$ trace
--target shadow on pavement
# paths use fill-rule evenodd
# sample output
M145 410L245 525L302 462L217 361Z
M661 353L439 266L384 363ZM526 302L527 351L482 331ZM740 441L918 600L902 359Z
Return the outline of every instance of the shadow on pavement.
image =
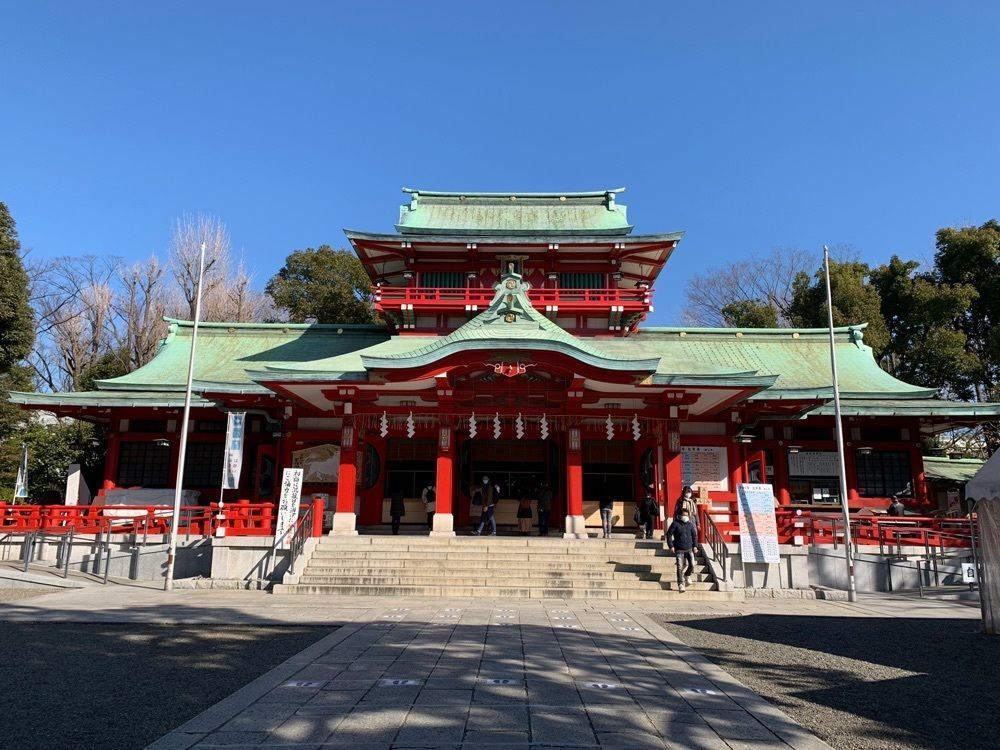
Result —
M1000 725L1000 694L996 689L1000 664L1000 639L981 634L978 619L866 618L765 615L733 617L693 617L662 615L654 617L677 636L786 711L836 747L997 748Z

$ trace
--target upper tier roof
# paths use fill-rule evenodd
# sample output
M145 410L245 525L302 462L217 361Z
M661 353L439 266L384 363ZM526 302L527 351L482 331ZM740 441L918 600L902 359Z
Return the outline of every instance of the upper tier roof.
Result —
M522 235L548 235L552 236L591 235L626 236L634 228L628 223L626 206L616 204L615 196L625 188L581 193L456 193L403 188L411 196L410 203L400 207L400 217L396 229L402 235L467 235L472 236L495 235L515 236Z

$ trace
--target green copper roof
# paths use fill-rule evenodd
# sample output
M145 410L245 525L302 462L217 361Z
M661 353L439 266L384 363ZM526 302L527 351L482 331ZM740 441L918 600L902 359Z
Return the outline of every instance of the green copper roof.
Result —
M309 362L321 358L354 351L389 339L389 334L382 328L367 325L247 324L205 323L199 325L199 330L194 377L196 390L223 392L267 392L248 377L247 371L265 369L270 366ZM189 322L171 320L169 334L154 359L143 367L122 377L97 382L99 390L119 390L154 389L164 391L184 389L192 337L193 325Z
M410 203L400 207L400 217L395 229L403 235L587 235L626 235L633 229L627 220L626 207L615 202L615 195L625 189L577 193L457 193L403 189L410 194Z
M161 392L140 390L142 391L95 391L56 393L16 392L10 393L10 401L17 404L53 409L61 407L86 406L116 407L173 408L184 407L184 391ZM193 407L215 406L215 402L194 395L191 402Z
M928 398L876 398L874 393L865 398L845 398L841 400L841 411L844 416L916 416L941 417L954 419L991 417L1000 419L1000 403L977 403L959 402ZM811 411L811 415L832 415L836 412L832 401Z
M958 483L965 483L972 479L985 462L979 459L951 459L944 457L923 456L923 460L925 477L929 479L950 481Z

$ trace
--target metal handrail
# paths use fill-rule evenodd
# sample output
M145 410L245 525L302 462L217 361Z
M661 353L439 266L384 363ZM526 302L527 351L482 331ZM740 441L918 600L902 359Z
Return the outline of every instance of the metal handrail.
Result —
M308 530L312 527L313 505L308 505L304 513L300 513L295 522L278 537L276 537L266 557L267 563L262 572L261 580L267 581L273 571L276 551L288 540L289 552L289 573L295 574L295 561L303 552L305 541L309 537ZM306 533L302 533L305 528Z
M728 579L728 547L723 534L716 524L713 518L707 513L703 513L705 536L706 541L712 550L714 558L720 563L722 570L722 575L723 579Z

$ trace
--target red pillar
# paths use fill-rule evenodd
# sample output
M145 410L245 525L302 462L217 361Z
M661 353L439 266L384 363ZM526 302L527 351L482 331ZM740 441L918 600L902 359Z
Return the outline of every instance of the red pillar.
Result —
M333 521L332 535L357 535L356 522L355 502L357 475L357 451L353 423L345 420L341 434L341 454L337 489L336 510Z
M564 536L568 538L587 538L583 513L583 479L580 431L578 427L571 427L568 432L566 465L567 469L566 482L566 492L567 506Z
M439 425L435 486L436 506L431 536L454 536L454 517L453 513L454 475L454 434L450 425Z
M845 447L845 478L847 486L849 503L855 503L859 500L857 466L857 450L851 447Z

